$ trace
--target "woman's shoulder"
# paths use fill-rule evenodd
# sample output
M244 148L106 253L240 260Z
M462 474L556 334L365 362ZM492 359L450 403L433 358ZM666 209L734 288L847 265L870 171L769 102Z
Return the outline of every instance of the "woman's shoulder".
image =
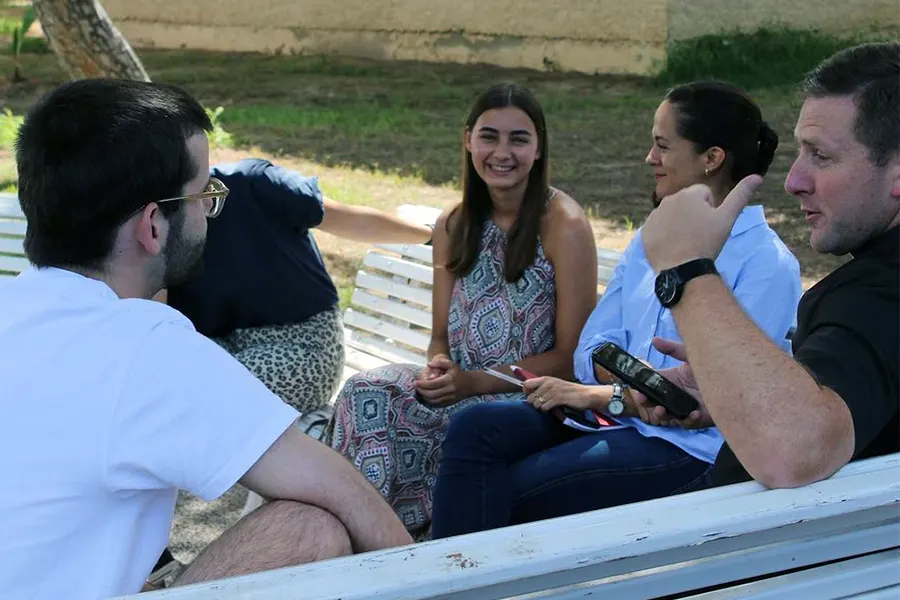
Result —
M567 193L561 190L554 188L550 188L550 196L547 209L546 216L551 221L557 222L561 225L565 225L580 222L587 224L588 220L585 212L581 205Z
M549 254L559 253L580 252L590 249L595 252L593 232L585 212L579 203L566 193L560 190L551 190L554 194L550 199L541 228L541 242Z

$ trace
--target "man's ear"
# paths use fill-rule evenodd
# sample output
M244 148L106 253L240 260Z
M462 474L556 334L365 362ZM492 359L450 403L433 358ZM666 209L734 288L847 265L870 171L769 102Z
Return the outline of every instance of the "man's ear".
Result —
M136 216L137 219L134 225L134 231L135 239L140 246L150 255L155 256L159 254L163 251L164 241L168 231L169 224L167 219L163 215L156 203L150 203L141 210Z

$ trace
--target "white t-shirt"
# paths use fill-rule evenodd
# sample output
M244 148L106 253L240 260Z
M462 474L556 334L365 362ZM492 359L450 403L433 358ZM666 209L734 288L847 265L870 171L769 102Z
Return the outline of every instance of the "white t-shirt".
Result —
M297 412L282 402L224 350L196 332L187 318L164 304L140 299L121 300L106 284L60 269L35 269L0 283L0 576L0 600L90 600L137 592L167 544L178 488L210 501L228 490L297 418Z

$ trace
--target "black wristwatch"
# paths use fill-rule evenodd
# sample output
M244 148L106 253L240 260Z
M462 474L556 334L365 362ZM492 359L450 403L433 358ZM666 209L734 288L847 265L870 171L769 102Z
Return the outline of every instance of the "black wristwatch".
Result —
M676 304L682 296L685 284L692 279L707 274L718 274L714 261L707 258L701 258L692 260L672 268L661 271L657 276L655 282L655 294L664 307L670 308Z

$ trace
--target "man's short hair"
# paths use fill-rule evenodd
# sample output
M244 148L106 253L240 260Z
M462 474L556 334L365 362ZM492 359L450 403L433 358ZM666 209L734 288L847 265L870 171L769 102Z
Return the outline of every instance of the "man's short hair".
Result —
M24 245L27 256L36 266L74 266L101 269L112 249L117 230L123 222L149 202L180 195L186 184L198 174L199 167L187 151L186 140L195 134L213 129L210 119L201 105L182 89L164 84L112 79L88 79L63 84L40 99L28 113L18 133L16 155L20 204L28 222ZM166 216L180 210L182 202L160 204L160 209Z
M857 107L855 134L858 141L868 148L871 161L882 167L900 151L900 42L885 42L864 44L843 50L823 62L807 75L801 89L805 96L815 98L838 96L853 96Z

